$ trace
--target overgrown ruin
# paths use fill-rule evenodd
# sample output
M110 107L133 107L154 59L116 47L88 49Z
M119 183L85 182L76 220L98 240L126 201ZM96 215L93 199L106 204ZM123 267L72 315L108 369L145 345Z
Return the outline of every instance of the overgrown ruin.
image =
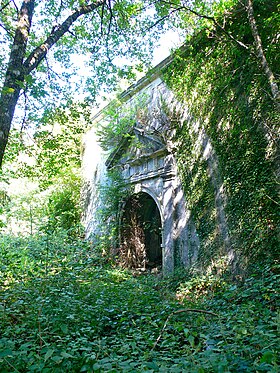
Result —
M171 131L171 126L162 111L163 100L172 100L172 96L158 75L162 66L169 62L169 58L156 68L153 76L148 76L142 79L122 95L122 99L128 105L133 105L135 98L143 94L148 98L145 113L142 107L136 113L130 135L124 137L113 151L103 156L102 161L97 163L91 187L92 194L88 199L88 211L86 215L86 230L89 237L94 231L92 220L97 221L95 214L97 210L91 205L99 203L94 196L94 191L99 181L97 175L102 167L104 173L104 160L106 167L106 171L117 169L130 190L129 198L120 201L119 229L119 238L117 244L120 248L122 262L136 268L150 268L162 266L164 273L173 272L175 266L189 267L197 258L199 246L199 240L187 207L172 148L172 142L165 138ZM95 121L104 120L102 111L95 117ZM86 135L93 136L94 129Z
M189 113L188 106L181 102L161 77L162 72L168 68L172 61L172 57L168 57L151 72L119 96L121 104L115 110L116 115L108 119L114 125L119 126L124 122L126 126L121 136L116 129L115 137L119 141L106 152L99 146L96 131L108 120L107 107L94 116L92 129L85 135L84 168L85 185L83 194L85 203L84 220L87 237L99 237L100 217L99 212L106 201L100 199L100 187L108 184L108 176L112 171L117 172L125 187L118 201L118 210L117 217L112 218L118 227L116 236L111 244L122 264L129 267L149 269L161 266L164 274L172 273L178 267L188 268L193 266L200 269L232 266L234 272L237 261L241 258L242 236L249 231L248 240L255 240L261 242L257 235L262 236L262 229L266 229L266 220L259 231L250 226L256 217L252 210L246 209L246 201L240 206L237 184L242 186L243 199L250 195L250 182L239 180L235 180L239 167L240 152L233 151L227 158L227 153L232 147L229 129L232 124L227 121L222 112L211 123L211 110L204 119ZM249 141L243 145L243 151L254 155L257 148L250 148L255 145ZM216 140L217 135L223 136L223 142ZM240 144L238 131L232 133L237 135L237 144ZM245 225L251 227L245 231L241 227ZM261 134L254 132L254 136L261 138ZM268 171L270 166L270 158L267 162ZM245 261L248 254L244 252ZM236 218L237 210L240 218Z

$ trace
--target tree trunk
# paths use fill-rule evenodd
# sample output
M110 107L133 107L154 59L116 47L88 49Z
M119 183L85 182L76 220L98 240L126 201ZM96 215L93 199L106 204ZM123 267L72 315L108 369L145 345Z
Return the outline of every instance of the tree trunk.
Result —
M14 114L15 108L19 97L20 89L16 88L12 93L2 93L0 100L1 107L0 108L0 168L2 163L5 150L8 140L10 130L12 121Z
M35 0L25 0L22 4L18 17L17 26L12 46L4 83L0 99L0 168L1 166L3 157L8 140L8 138L15 109L19 96L21 88L21 84L24 80L23 61L25 56L27 43L34 11Z
M261 39L257 28L256 21L254 15L252 0L247 0L247 8L248 18L252 33L255 43L256 52L262 67L267 78L269 83L273 100L278 111L280 111L280 93L278 85L274 75L267 61L263 48Z
M81 16L92 12L106 3L106 0L100 0L90 4L81 6L74 11L59 27L52 32L44 42L32 51L25 61L26 47L31 25L32 18L34 11L35 0L24 0L19 13L17 26L6 73L5 83L1 93L0 102L0 169L2 164L4 154L7 143L15 110L24 80L24 77L37 68L40 63L47 54L49 50L69 29L72 24Z
M85 5L78 8L57 28L55 29L43 43L31 52L24 63L26 74L28 74L35 69L36 69L39 64L42 60L47 54L50 48L57 43L60 38L67 32L72 24L81 16L92 12L99 7L105 4L107 0L101 0L88 5Z

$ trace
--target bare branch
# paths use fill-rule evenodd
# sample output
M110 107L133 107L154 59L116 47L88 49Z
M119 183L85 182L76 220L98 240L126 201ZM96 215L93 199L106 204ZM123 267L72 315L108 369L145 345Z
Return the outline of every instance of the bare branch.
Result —
M111 4L111 0L108 1L108 6L110 14L110 16L108 28L107 37L109 34L111 29L112 21L114 17L113 18L113 13Z
M12 0L12 1L17 12L19 15L19 10L17 6L17 5L14 0Z
M58 24L58 19L60 15L64 5L63 2L63 0L60 0L60 3L59 8L57 12L57 14L55 18L56 20L56 24Z
M11 35L9 36L14 37L14 35L10 32L11 31L7 29L4 25L0 24L0 27L6 31L8 35Z
M169 14L168 14L159 19L151 26L146 30L148 31L154 27L161 23L166 19L170 17L170 15L178 11L179 9L180 8L172 10Z
M70 30L66 31L75 38L73 39L77 39L77 35L76 35Z
M160 0L160 2L170 4L168 5L174 6L173 10L167 15L158 20L152 27L155 26L160 23L167 18L172 14L175 12L178 12L183 10L193 14L200 18L209 20L218 28L229 38L243 48L249 51L249 47L240 41L234 38L225 28L225 27L219 24L214 17L203 14L200 13L189 7L184 5L177 7L177 4L171 3L164 0Z
M63 78L63 75L59 74L53 70L49 64L49 62L47 57L46 55L45 59L47 67L47 73L49 81L53 80L52 79L52 76L51 78L50 72L54 74L57 78L63 82L66 82L66 79Z
M273 202L279 206L280 206L280 204L276 201L266 194L265 196Z
M184 309L181 309L174 311L170 314L168 316L165 322L157 339L152 348L152 352L153 351L159 342L168 323L168 322L173 315L186 312L202 313L210 315L217 317L219 317L219 315L210 311L203 310L199 309L195 309L188 308Z
M27 115L28 103L27 90L24 90L23 95L24 93L24 116L22 120L20 132L24 132L23 131L26 127L26 121Z
M103 34L103 26L104 12L105 4L103 4L101 10L101 17L100 15L101 19L101 27L100 25L101 37Z

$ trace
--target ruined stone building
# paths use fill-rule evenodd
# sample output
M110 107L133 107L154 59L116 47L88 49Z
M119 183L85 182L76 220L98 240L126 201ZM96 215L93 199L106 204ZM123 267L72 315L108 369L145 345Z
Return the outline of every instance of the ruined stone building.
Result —
M178 266L189 267L195 263L199 252L200 242L183 190L178 172L174 151L176 144L172 139L173 133L171 116L166 114L178 109L178 104L160 76L161 69L169 64L171 59L167 58L148 75L143 78L121 95L121 100L125 109L130 108L131 118L131 128L129 136L124 136L114 148L106 152L102 150L96 138L96 129L104 119L104 110L95 115L93 128L85 135L84 166L84 173L86 189L86 206L84 220L87 236L95 235L98 224L98 210L100 206L97 184L105 183L107 171L114 169L118 170L129 190L129 196L120 201L119 232L117 246L130 245L129 241L133 235L139 247L132 255L141 257L134 259L135 266L151 267L161 265L164 273L170 273ZM205 159L213 170L213 177L215 180L215 158L211 151L211 146L203 130L198 136L200 144L203 144ZM217 199L217 212L225 242L227 238L227 228L224 220L222 198L219 191L218 181L216 179ZM138 226L142 227L137 236L133 231ZM180 115L187 116L187 111Z

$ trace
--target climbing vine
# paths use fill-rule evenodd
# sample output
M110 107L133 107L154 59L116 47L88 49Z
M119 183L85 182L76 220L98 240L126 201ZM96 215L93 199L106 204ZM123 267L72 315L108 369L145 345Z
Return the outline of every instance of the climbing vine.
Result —
M188 108L190 120L177 120L175 140L177 144L176 154L183 184L190 209L196 225L201 242L200 261L210 264L222 251L223 235L218 229L218 209L217 196L221 196L222 206L225 210L227 227L230 240L228 244L238 255L243 262L258 257L275 257L277 253L279 218L278 214L279 208L278 198L279 184L277 173L279 166L279 148L277 143L279 119L279 115L270 97L268 84L253 53L221 35L219 29L212 30L202 29L192 37L185 50L175 55L173 63L165 71L165 80L178 99ZM276 1L254 1L255 14L259 22L259 29L272 69L277 72L277 52L279 56L277 42L278 6ZM226 29L237 39L248 45L252 45L253 41L245 10L242 6L233 9L224 21ZM210 164L214 159L215 167L211 169Z

